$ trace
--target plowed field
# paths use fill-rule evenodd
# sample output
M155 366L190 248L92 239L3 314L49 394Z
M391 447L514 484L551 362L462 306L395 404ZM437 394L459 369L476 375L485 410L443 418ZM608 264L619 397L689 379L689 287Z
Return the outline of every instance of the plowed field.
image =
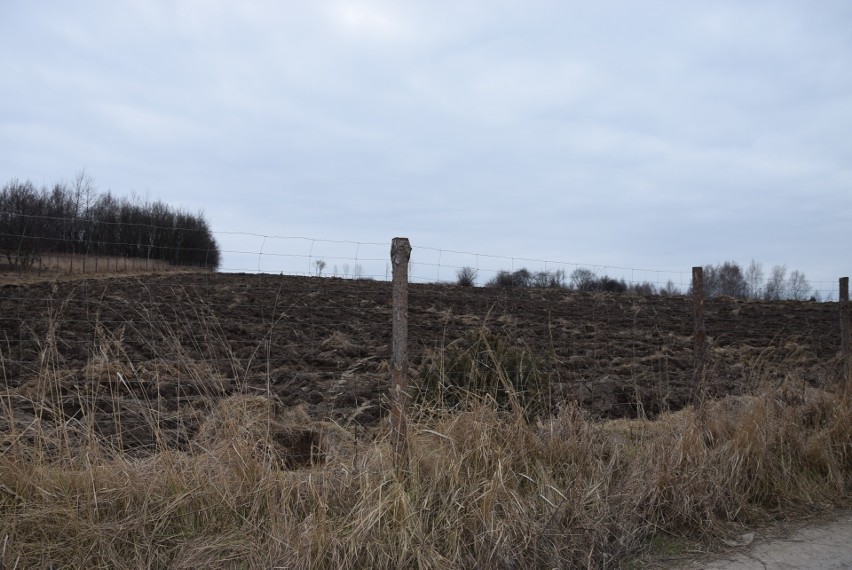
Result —
M304 404L310 416L373 426L385 415L391 332L391 284L377 281L206 273L96 278L2 286L0 304L0 355L7 412L1 422L13 421L23 434L37 423L43 430L59 424L89 426L127 450L143 453L157 445L184 447L218 399L236 393L273 393L283 406ZM409 300L411 375L416 378L426 362L438 362L443 351L485 326L489 334L535 356L540 373L548 380L551 400L556 404L574 399L597 415L611 417L649 415L686 405L692 388L692 301L684 297L640 297L540 289L465 288L449 285L410 285ZM707 387L712 396L749 391L762 382L777 382L792 374L804 383L819 384L838 365L839 319L837 303L786 302L770 303L722 299L708 301L706 313L710 363Z

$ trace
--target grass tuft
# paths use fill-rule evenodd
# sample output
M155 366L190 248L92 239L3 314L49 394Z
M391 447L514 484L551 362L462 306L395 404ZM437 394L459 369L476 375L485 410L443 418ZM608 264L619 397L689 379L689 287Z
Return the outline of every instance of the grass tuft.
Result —
M386 426L366 433L310 418L302 408L285 408L270 394L246 394L211 375L209 393L197 387L206 371L201 362L182 361L167 375L166 364L130 363L119 334L103 334L96 342L84 379L92 386L71 399L62 389L65 372L52 339L45 339L41 368L29 384L3 392L0 443L0 524L2 567L337 568L341 567L500 568L618 567L657 544L676 549L686 542L719 539L742 527L852 503L852 402L828 381L820 389L792 375L775 387L768 384L751 395L729 397L648 419L598 421L570 402L549 416L530 413L528 389L534 378L523 375L530 358L480 332L466 347L447 349L440 382L448 383L456 367L476 376L455 401L422 399L409 425L410 472L398 477ZM167 431L186 415L179 404L164 408L159 402L167 391L169 397L195 406L196 427L180 439ZM140 452L128 440L141 421L155 445ZM150 410L130 408L131 394L149 396ZM190 377L190 386L165 384L164 376ZM184 354L176 343L170 354Z

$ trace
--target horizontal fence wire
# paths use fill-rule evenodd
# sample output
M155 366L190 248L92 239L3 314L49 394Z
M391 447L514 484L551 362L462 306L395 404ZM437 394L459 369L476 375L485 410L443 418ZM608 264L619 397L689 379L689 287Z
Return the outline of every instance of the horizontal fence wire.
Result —
M44 377L46 365L71 398L79 390L126 390L130 399L141 389L151 399L154 388L189 405L199 405L207 387L215 385L222 395L240 393L272 395L288 405L305 404L313 415L370 423L384 416L391 344L391 284L382 280L312 278L265 273L165 272L125 278L48 281L5 288L0 304L0 360L7 393L16 393ZM464 373L474 367L486 377L499 364L510 376L546 384L547 409L575 400L602 416L633 416L687 405L692 380L692 305L679 299L584 293L566 294L563 290L490 287L470 288L424 283L412 286L409 295L409 339L414 389L440 372L453 382L464 382ZM783 303L762 303L739 309L734 300L723 300L708 313L707 326L716 355L710 366L723 392L741 390L760 380L741 364L758 357L762 373L777 369L781 378L791 358L827 361L838 351L836 309L830 304L807 304L800 310Z
M260 273L390 280L389 243L368 242L349 240L329 240L297 236L280 236L243 232L216 232L222 239L224 264L221 270L227 272ZM457 283L459 271L469 268L475 273L474 285L486 285L502 272L525 269L533 273L563 273L566 285L570 284L571 273L578 269L587 269L599 278L604 276L623 281L629 286L652 285L658 290L668 287L683 295L690 287L691 267L680 270L633 267L595 262L582 262L475 252L418 245L415 241L412 245L409 279L413 283ZM825 301L837 300L837 279L809 279L812 294Z
M300 236L275 235L241 231L213 231L220 253L220 271L227 272L331 277L390 281L389 243L370 241L323 239ZM656 290L665 289L684 294L690 286L691 268L663 269L634 267L596 262L586 262L484 253L462 249L440 248L414 243L408 279L413 283L457 283L459 271L472 270L474 285L486 285L503 272L514 272L524 268L532 273L561 274L561 279L568 285L572 273L578 269L587 269L595 276L623 280L627 286L652 285ZM0 240L8 246L1 253L11 261L15 253L7 244L18 244L24 236L50 252L37 255L28 269L40 273L61 272L72 273L129 272L144 270L162 270L168 267L164 259L181 259L181 253L191 252L191 259L206 259L204 248L149 243L143 244L122 240L92 240L83 244L69 238L29 236L9 232L11 228L0 225ZM0 220L14 217L70 227L85 228L93 237L98 235L97 226L140 228L163 232L174 230L171 226L102 221L83 221L76 219L0 211ZM837 300L837 280L832 278L807 279L818 300ZM97 252L117 249L136 251L134 256L101 256ZM192 267L197 264L179 262L172 265ZM191 227L190 232L202 231Z
M68 449L84 451L86 464L102 462L101 442L127 453L131 462L156 467L163 458L245 468L238 439L247 439L261 459L279 444L287 450L268 464L274 475L310 482L315 446L290 426L317 428L317 438L340 438L354 446L356 468L359 446L387 432L391 375L393 307L389 242L334 240L244 232L216 232L223 259L219 270L174 270L153 258L111 258L88 253L44 254L0 283L0 401L6 410L0 417L10 438L50 458L50 441L33 433L68 434ZM564 288L483 286L503 272L571 273L580 268L635 284L649 283L686 292L690 273L486 254L414 245L409 266L407 353L413 413L456 425L454 437L487 417L488 410L529 423L530 433L570 435L589 418L652 418L690 406L693 389L693 308L689 297L570 291ZM837 303L746 302L722 297L707 302L707 394L736 414L741 400L724 400L728 395L765 394L780 407L812 397L811 386L829 386L837 372L839 344ZM637 436L634 421L609 424L626 448ZM459 270L473 269L476 287L457 286ZM451 439L419 424L417 437ZM474 409L475 414L447 415L447 410ZM55 465L75 467L70 453ZM76 434L96 434L95 446Z
M170 272L168 264L153 258L119 258L72 252L37 255L20 275L60 276L71 272L128 274L128 279L43 279L24 286L6 284L0 306L0 362L8 394L44 377L46 362L70 395L86 386L107 386L136 379L126 396L152 398L173 392L190 406L199 405L211 381L221 393L264 393L285 403L307 405L313 415L371 423L385 413L391 338L390 243L338 240L244 232L216 232L222 263L219 271ZM494 382L494 369L505 369L522 393L546 383L536 402L547 413L572 400L603 416L634 416L687 405L692 381L691 303L641 295L566 294L567 288L483 287L502 273L559 274L558 284L567 284L576 269L586 269L594 276L621 279L630 286L645 284L687 292L689 272L489 254L419 245L414 242L409 268L409 338L415 390L439 377L463 385L470 370L479 370L478 382ZM790 349L818 364L837 352L836 315L830 304L812 305L797 318L786 303L761 303L745 310L722 299L720 307L708 314L708 334L726 356L710 365L716 377L736 379L732 385L718 386L721 394L750 386L754 380L740 368L748 350L760 351L765 365L783 370ZM463 269L471 269L475 288L454 286ZM828 299L829 288L817 290ZM90 252L105 244L91 243Z
M303 237L265 235L242 232L224 232L223 236L238 238L240 245L231 250L228 240L223 240L223 254L227 264L221 270L230 272L282 273L292 275L343 277L360 277L386 280L390 279L389 245L384 243L318 239ZM632 268L613 265L570 262L537 258L479 253L425 246L413 244L409 275L411 283L452 283L457 281L459 271L468 267L476 272L476 284L483 286L502 271L513 272L522 268L534 272L564 272L566 286L571 272L579 268L589 268L595 275L622 278L628 283L651 283L662 288L670 281L682 291L688 287L688 270L680 271ZM250 245L252 237L256 242Z

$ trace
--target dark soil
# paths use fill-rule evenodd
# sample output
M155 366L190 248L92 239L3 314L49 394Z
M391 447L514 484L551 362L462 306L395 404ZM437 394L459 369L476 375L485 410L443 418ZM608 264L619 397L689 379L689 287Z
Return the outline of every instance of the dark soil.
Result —
M162 446L184 448L219 400L234 394L273 394L284 407L303 404L311 417L347 424L376 425L385 414L391 349L391 284L381 281L208 273L98 278L3 286L0 290L0 348L6 412L0 422L31 438L32 426L65 426L107 437L122 449L144 452ZM687 405L693 388L692 303L686 297L641 297L544 289L467 288L450 285L411 285L409 291L409 351L412 377L416 379L443 352L481 329L534 357L540 376L546 379L552 407L574 400L601 417L648 416ZM706 302L709 364L706 388L711 396L750 391L759 384L779 382L791 374L803 382L818 385L838 376L839 318L837 303L765 302L719 299Z

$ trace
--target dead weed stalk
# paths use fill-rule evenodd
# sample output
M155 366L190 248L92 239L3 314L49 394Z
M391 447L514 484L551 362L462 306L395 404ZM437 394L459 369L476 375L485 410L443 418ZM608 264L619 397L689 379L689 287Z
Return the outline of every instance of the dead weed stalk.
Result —
M835 390L814 388L791 375L781 386L764 387L759 393L707 402L704 408L661 414L656 420L594 420L574 404L563 405L554 416L530 418L528 408L497 402L493 396L470 397L449 407L425 403L410 425L411 472L402 480L397 477L386 427L374 431L365 441L342 427L310 418L300 409L282 409L270 395L222 394L187 445L172 445L161 439L149 454L131 454L85 419L104 403L94 391L70 420L61 410L61 360L48 349L36 390L5 388L2 399L4 429L0 435L0 530L3 567L170 568L518 568L618 567L662 534L700 540L722 536L736 528L832 506L849 506L852 495L852 403ZM528 361L483 336L455 357L459 368L485 363L495 376L487 381L510 393L524 382ZM98 341L88 375L96 380L100 370L113 377L135 374L114 334ZM141 416L161 428L161 412ZM115 391L136 389L129 378L114 387ZM184 374L202 370L193 362L183 362ZM115 399L115 415L126 413ZM494 368L511 362L512 370ZM170 344L179 336L165 335Z

